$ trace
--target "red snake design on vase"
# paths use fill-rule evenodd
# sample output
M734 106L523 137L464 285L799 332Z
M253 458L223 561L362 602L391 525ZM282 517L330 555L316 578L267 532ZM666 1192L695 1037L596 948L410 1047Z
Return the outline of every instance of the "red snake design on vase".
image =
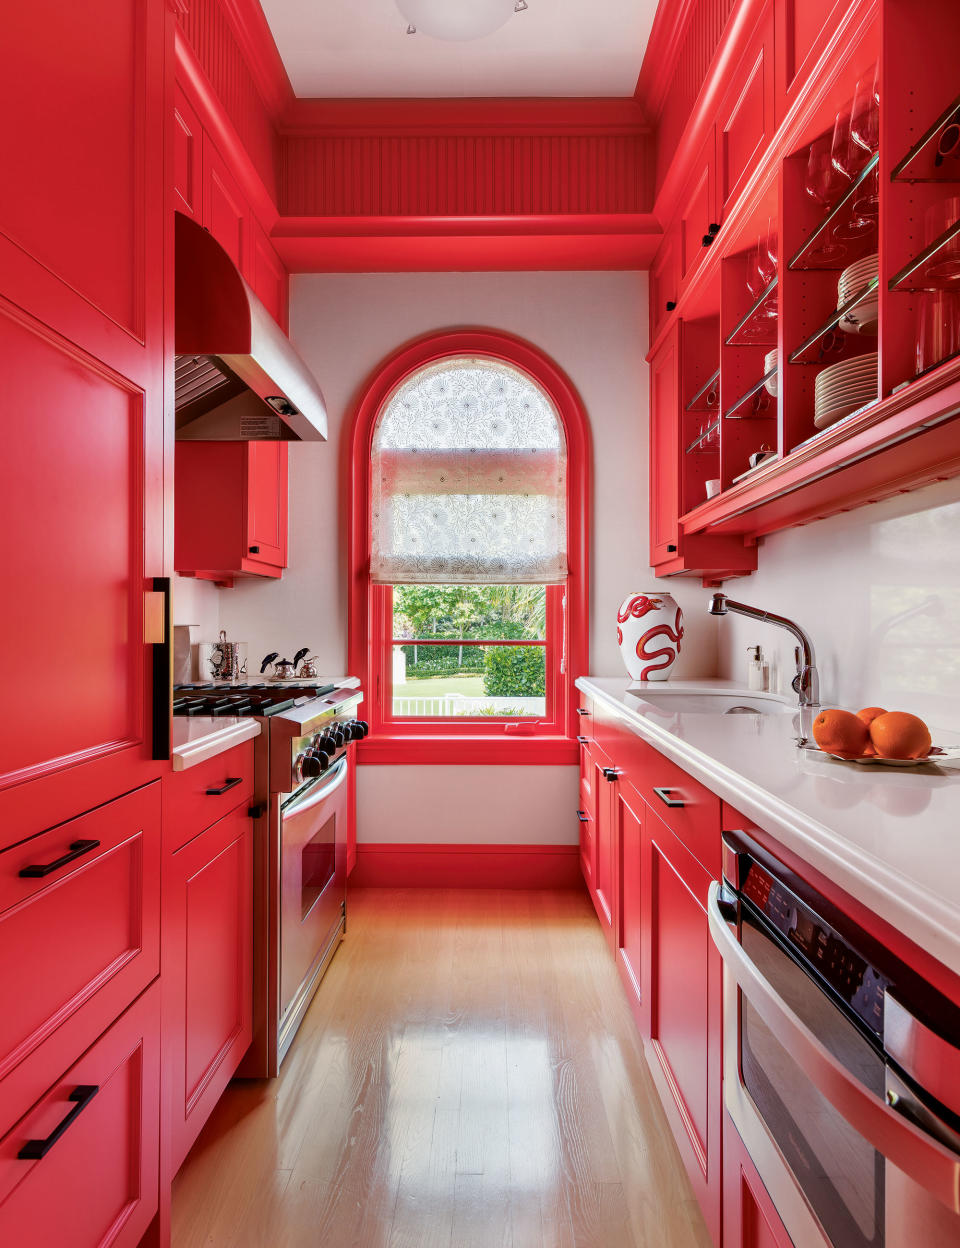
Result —
M669 593L634 593L629 595L620 606L617 617L617 640L628 672L633 680L666 680L678 654L683 634L682 611ZM658 649L651 649L649 644L658 638L663 638L663 643Z

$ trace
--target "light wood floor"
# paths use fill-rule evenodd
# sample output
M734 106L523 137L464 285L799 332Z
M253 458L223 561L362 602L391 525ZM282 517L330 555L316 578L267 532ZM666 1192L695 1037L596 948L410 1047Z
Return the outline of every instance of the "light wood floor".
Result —
M350 893L348 931L276 1081L234 1084L228 1089L176 1180L173 1198L173 1248L709 1248L709 1239L654 1091L618 978L585 893L370 890Z

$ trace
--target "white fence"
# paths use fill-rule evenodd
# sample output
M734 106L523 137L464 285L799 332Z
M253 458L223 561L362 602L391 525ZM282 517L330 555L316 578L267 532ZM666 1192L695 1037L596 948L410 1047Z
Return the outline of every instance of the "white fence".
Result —
M513 698L469 697L455 692L441 695L405 697L393 697L393 714L400 716L434 717L473 716L485 714L541 716L545 714L545 697L517 697Z

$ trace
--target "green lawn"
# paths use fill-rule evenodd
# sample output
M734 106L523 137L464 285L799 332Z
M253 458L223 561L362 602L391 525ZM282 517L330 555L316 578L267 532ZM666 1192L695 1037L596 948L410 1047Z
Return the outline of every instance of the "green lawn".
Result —
M394 686L394 697L428 697L441 696L448 693L458 693L468 697L484 697L483 678L480 674L469 676L444 676L413 680L406 683Z

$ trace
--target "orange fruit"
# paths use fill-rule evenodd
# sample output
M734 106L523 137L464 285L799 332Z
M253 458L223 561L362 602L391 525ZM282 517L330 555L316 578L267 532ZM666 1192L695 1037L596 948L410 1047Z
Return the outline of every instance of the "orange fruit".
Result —
M903 712L888 712L873 720L869 728L870 738L879 756L887 758L912 759L925 757L929 753L932 743L930 732L923 720L916 716Z
M871 722L879 716L887 713L884 708L874 706L865 708L857 712L857 717L869 726Z
M861 757L870 739L868 726L856 714L840 709L829 709L820 712L814 720L812 728L814 738L818 746L826 752L852 758Z
M864 748L862 754L863 757L876 757L877 753L876 747L873 744L871 740Z

